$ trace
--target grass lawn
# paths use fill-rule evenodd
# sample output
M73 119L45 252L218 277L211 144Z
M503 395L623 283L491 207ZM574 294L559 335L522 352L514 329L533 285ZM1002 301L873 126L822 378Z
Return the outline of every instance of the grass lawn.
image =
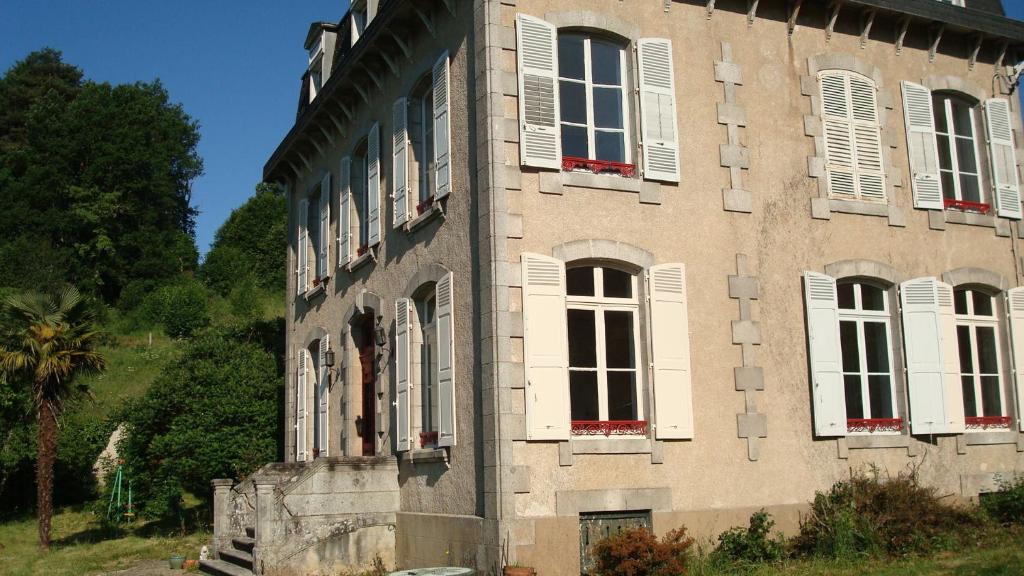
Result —
M46 554L39 552L37 544L37 521L31 518L0 524L0 574L14 576L32 575L63 576L97 574L129 568L141 560L161 560L175 553L190 558L197 558L201 546L210 540L210 535L204 531L181 536L169 536L172 532L155 525L142 523L128 530L123 537L118 538L104 532L90 510L63 509L53 518L53 541L50 552Z
M160 331L153 331L150 345L150 332L140 332L114 336L117 341L115 345L103 345L99 350L107 359L107 370L99 375L82 377L81 382L88 385L92 398L81 403L81 410L98 419L106 418L112 410L122 405L125 400L141 397L146 391L165 365L177 354L178 344Z

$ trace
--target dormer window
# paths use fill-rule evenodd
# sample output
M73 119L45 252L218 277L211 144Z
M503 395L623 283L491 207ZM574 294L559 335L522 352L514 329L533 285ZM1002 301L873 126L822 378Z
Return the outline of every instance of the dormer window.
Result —
M324 78L323 70L324 48L324 34L322 33L317 36L315 41L309 49L308 74L309 87L308 85L309 103L313 102L322 87Z
M368 21L367 14L367 6L365 1L360 2L353 2L351 9L351 42L353 46L357 43L358 39L363 35Z

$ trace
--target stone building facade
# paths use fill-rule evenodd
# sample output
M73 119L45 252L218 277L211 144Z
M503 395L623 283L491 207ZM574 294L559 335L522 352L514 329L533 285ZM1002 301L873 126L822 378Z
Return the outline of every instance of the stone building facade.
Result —
M254 568L270 573L316 566L366 564L374 552L402 567L457 564L487 571L512 560L548 576L585 572L590 542L618 525L643 524L660 533L684 524L695 536L712 536L764 508L789 530L815 492L868 465L893 474L911 469L943 492L971 499L1024 468L1024 305L1020 181L1022 125L1014 72L1024 48L1024 23L1006 19L998 0L850 0L833 3L769 0L369 0L359 3L338 23L314 24L306 41L310 56L296 123L265 167L265 177L289 190L288 378L286 388L286 463L252 479L256 504L241 504L240 488L220 501L255 510ZM312 477L322 506L338 508L312 529L293 512L266 510L260 522L259 487L282 502ZM371 510L339 504L351 490L373 491L381 504ZM351 479L357 468L394 475L379 491ZM306 540L303 555L275 553L298 535ZM275 524L297 526L271 538Z

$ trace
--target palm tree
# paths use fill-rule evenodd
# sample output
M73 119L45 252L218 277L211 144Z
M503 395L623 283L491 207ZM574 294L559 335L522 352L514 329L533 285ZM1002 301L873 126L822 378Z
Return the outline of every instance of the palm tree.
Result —
M36 474L39 542L44 551L50 548L54 467L57 451L57 421L65 399L78 390L73 385L76 375L103 370L105 358L94 350L99 340L93 324L94 316L77 289L71 286L57 295L45 296L37 294L10 297L5 301L6 329L0 344L0 370L4 375L31 381L34 405L38 422Z

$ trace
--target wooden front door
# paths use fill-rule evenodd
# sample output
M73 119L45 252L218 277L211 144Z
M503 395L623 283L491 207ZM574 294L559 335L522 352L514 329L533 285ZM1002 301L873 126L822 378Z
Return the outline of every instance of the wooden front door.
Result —
M376 356L373 329L373 316L369 314L363 317L359 351L361 370L362 413L360 434L362 441L362 456L375 456L375 436L376 426L375 419L376 405L375 401L376 393L375 387L376 377Z

